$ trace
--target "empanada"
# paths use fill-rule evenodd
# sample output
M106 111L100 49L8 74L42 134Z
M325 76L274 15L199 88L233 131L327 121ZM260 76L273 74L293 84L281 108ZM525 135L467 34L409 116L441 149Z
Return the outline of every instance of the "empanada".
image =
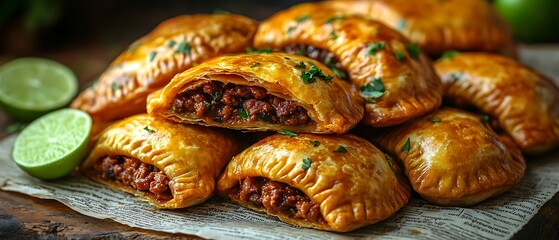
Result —
M512 59L492 54L482 53L462 53L454 57L442 59L436 62L435 67L445 86L445 99L460 105L473 106L492 117L498 120L502 128L518 143L525 153L534 154L542 153L559 145L559 89L550 79L522 64Z
M363 104L345 81L339 79L323 64L305 57L281 53L271 53L267 54L242 54L215 58L190 69L174 77L158 96L151 96L148 105L148 112L182 123L192 123L236 129L264 131L269 130L281 131L285 129L297 132L344 133L357 124L363 116Z
M161 23L150 33L134 42L130 47L114 60L106 70L92 86L85 90L72 102L71 107L87 111L95 121L107 121L119 119L139 113L146 113L146 98L149 93L166 85L174 75L187 69L209 58L222 54L244 52L246 47L250 46L258 24L256 21L242 16L230 14L224 15L201 15L184 15L172 18Z
M116 189L134 194L150 202L158 208L182 208L201 203L212 196L217 178L223 168L236 152L237 148L232 136L214 129L197 126L178 124L145 114L140 114L121 120L103 131L81 168L85 175L97 181Z
M343 232L349 231L384 220L396 212L408 202L411 190L400 173L398 166L393 163L391 158L363 139L352 135L324 135L302 134L290 136L276 134L258 142L233 158L220 177L217 186L218 194L248 208L277 217L282 221L297 226L314 228L324 230Z
M345 0L331 3L335 8L349 12L363 14L386 24L402 33L412 41L419 44L424 51L431 55L439 55L448 50L471 51L484 51L501 52L515 56L514 43L511 29L487 0L365 0L349 1Z
M447 108L442 108L430 114L401 125L376 131L369 138L382 149L398 157L403 162L404 170L414 190L425 199L435 204L446 206L470 206L507 191L516 185L524 175L526 165L521 153L512 141L502 139L477 115L460 110Z
M396 31L376 21L359 16L344 15L343 12L330 8L324 3L308 3L296 6L278 13L261 23L254 40L255 46L260 48L269 47L279 50L308 56L323 62L332 69L340 78L348 78L360 91L362 97L367 101L363 123L376 127L396 125L428 112L439 107L442 101L442 85L427 56L421 53L420 49Z

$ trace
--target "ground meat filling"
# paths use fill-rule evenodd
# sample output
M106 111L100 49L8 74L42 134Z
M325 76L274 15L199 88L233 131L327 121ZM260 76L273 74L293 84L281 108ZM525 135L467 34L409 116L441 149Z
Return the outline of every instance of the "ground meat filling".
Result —
M94 165L94 169L101 179L115 181L138 190L151 193L159 201L167 201L172 199L173 197L168 185L169 183L169 178L161 171L154 166L149 164L143 163L137 159L124 156L107 156L100 159L98 164Z
M314 203L302 192L286 184L259 177L247 177L242 180L237 188L232 190L232 193L228 195L233 199L249 203L256 207L261 207L265 208L267 212L287 216L291 218L300 219L314 223L325 224L325 221L320 212L320 206Z
M229 83L225 84L218 81L208 81L201 84L198 88L184 92L178 95L173 102L172 109L175 113L190 113L194 114L208 122L210 121L222 123L253 123L257 121L263 121L274 124L283 124L294 126L307 124L311 121L305 109L297 105L292 101L286 100L269 94L264 88L256 86L247 86L237 85Z
M348 80L348 75L341 63L333 53L326 50L322 49L309 45L302 45L294 43L288 45L284 47L283 51L288 53L302 55L314 59L323 63L331 69L337 77L341 79Z

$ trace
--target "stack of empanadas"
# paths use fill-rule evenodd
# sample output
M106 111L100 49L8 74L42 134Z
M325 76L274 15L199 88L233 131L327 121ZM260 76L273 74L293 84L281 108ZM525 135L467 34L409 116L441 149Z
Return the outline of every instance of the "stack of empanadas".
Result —
M238 15L208 15L182 16L165 22L137 42L141 47L124 53L102 74L99 84L81 94L72 106L88 111L98 122L97 127L101 132L81 169L87 176L117 189L135 194L159 208L183 208L201 203L214 194L251 209L268 214L292 225L331 231L346 232L384 220L399 210L409 201L412 191L433 204L448 206L470 206L510 190L522 179L526 166L523 153L540 154L559 146L559 90L549 79L511 59L491 53L459 53L445 54L433 64L430 57L449 49L498 52L511 42L509 30L487 3L481 0L450 0L372 1L337 1L301 4L280 12L260 23ZM463 22L471 16L480 16L481 25ZM239 131L260 140L254 142L238 136ZM457 13L458 17L452 21L441 20ZM456 4L463 4L462 12L453 10Z

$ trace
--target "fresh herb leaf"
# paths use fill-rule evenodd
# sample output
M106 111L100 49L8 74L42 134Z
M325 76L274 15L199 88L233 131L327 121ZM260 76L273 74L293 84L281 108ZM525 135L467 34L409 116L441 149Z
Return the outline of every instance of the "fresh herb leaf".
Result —
M394 53L394 57L399 61L401 61L399 62L405 61L406 58L403 52L401 51L396 51Z
M244 120L248 119L249 112L247 111L249 110L244 109L240 109L242 110L239 110L238 114L240 118Z
M454 72L450 73L449 77L451 81L456 82L460 80L464 74L463 72Z
M369 55L373 55L377 53L380 50L385 48L385 42L383 41L379 41L381 42L373 43L369 43L367 47L368 56Z
M303 162L302 166L302 169L306 171L307 170L311 167L312 160L311 159L307 157L308 158L305 158L301 161Z
M491 118L487 115L482 115L480 118L481 122L485 124L489 123L490 119Z
M307 47L304 45L300 45L298 50L296 52L297 55L301 55L305 56L307 52Z
M298 134L286 129L283 130L278 132L280 134L289 136L290 138L298 135Z
M330 36L332 40L336 40L338 37L337 33L335 31L331 31L330 34Z
M391 171L396 175L394 176L398 176L398 174L395 168L394 168L392 159L386 152L385 154L385 158L390 167Z
M381 78L372 77L370 82L360 87L361 93L361 94L365 99L369 99L373 98L374 99L379 98L384 95L385 90L384 85L381 79Z
M255 68L259 66L259 62L258 62L254 63L254 64L249 67L251 68Z
M315 147L318 147L320 144L320 142L318 141L310 141L310 144Z
M296 22L300 23L306 20L310 17L310 14L305 14L307 15L303 15L295 19Z
M247 48L246 49L246 53L249 54L258 54L260 53L265 54L273 52L271 47L267 47L260 49L254 48L256 49L249 47Z
M114 91L117 91L121 88L120 87L116 82L112 82L111 87Z
M442 54L441 59L444 60L450 60L456 56L460 54L460 52L455 50L449 50L451 51L447 51Z
M316 82L316 78L314 77L317 77L325 81L328 81L333 79L333 76L327 75L324 74L316 65L312 65L309 69L308 72L302 71L301 75L301 79L302 77L304 83L312 83Z
M295 26L292 26L288 27L287 31L287 35L291 35L291 33L297 28Z
M176 51L177 53L186 54L188 54L188 56L191 52L191 46L185 41L183 41L177 46Z
M410 138L408 137L403 147L403 150L406 154L409 153L410 147Z
M172 48L176 45L176 41L172 39L167 42L167 47Z
M152 53L151 51L148 57L148 61L150 62L153 61L155 57L157 54L157 52L156 51L152 51Z
M313 83L317 80L312 76L312 74L308 72L302 71L301 73L301 77L304 83L308 84Z
M331 56L327 56L324 60L324 64L329 67L335 66L334 61L333 63L333 58Z
M172 112L176 112L176 106L172 106L171 109Z
M344 146L340 145L335 151L334 149L334 152L347 153L348 151Z
M411 58L418 59L420 55L420 49L417 44L411 43L410 44L406 44L405 47L407 51Z
M211 108L211 103L207 101L204 101L204 105L206 109L207 110Z
M306 67L305 63L303 61L299 62L299 63L294 66L298 68L306 69Z
M441 120L439 117L434 117L429 120L434 123L438 123L442 121Z
M152 129L151 129L146 125L143 129L151 133L155 133L156 131Z
M338 15L333 17L328 18L325 22L327 24L331 24L336 21L340 21L344 19L344 16L342 15Z
M336 76L337 77L341 79L347 79L348 77L345 71L341 70L336 67L331 67L331 69Z

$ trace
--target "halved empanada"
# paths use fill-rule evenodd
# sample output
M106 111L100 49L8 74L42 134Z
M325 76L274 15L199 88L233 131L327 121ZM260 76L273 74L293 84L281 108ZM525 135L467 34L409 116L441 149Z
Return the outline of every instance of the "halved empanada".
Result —
M511 55L515 55L514 44L511 29L487 0L369 0L365 1L343 1L331 2L332 7L349 12L363 14L384 23L401 32L413 42L418 43L424 51L431 55L438 55L449 50L472 51L484 51L501 52Z
M410 189L401 176L398 166L393 163L390 157L365 140L352 135L323 135L301 134L297 136L287 136L278 134L263 139L233 158L219 179L217 186L218 194L246 207L278 217L282 221L298 226L332 231L345 232L378 222L388 218L408 202L410 195Z
M536 154L544 152L559 145L559 89L550 79L512 59L496 55L483 53L462 53L454 57L442 59L436 62L435 67L445 86L445 98L460 105L474 106L483 112L497 119L501 126L521 147L525 153Z
M517 184L523 177L526 165L521 153L512 141L502 139L477 115L455 109L443 108L425 116L402 125L381 130L371 134L371 140L381 148L401 159L406 174L414 190L425 199L435 204L446 206L469 206L507 191Z
M256 21L242 16L230 14L226 15L201 15L184 15L172 18L163 22L150 33L134 42L130 47L113 61L108 68L91 87L83 91L73 102L71 106L88 112L95 121L107 121L119 119L139 113L146 113L146 98L149 93L166 85L174 75L187 69L209 58L222 54L244 52L245 48L250 45L258 24Z
M420 49L396 31L376 21L359 16L344 15L342 11L335 10L324 3L301 4L276 14L262 23L255 37L254 43L256 47L271 47L275 49L307 56L321 61L331 68L339 77L350 79L356 87L360 89L362 97L367 101L363 123L376 127L390 126L402 123L412 118L419 116L439 107L442 100L442 85L432 66L428 57L421 53Z
M242 54L215 58L190 69L176 76L163 90L158 96L151 96L148 105L148 112L182 123L192 123L243 130L255 130L262 131L271 130L280 131L286 129L297 132L344 133L357 124L363 116L363 103L350 88L349 84L339 79L323 64L305 57L280 53L268 54Z
M201 203L212 196L216 181L221 170L228 162L235 153L237 147L232 136L214 129L197 126L177 124L145 114L141 114L127 118L116 123L103 131L90 154L82 165L81 170L90 178L116 189L134 194L150 202L158 208L182 208Z

